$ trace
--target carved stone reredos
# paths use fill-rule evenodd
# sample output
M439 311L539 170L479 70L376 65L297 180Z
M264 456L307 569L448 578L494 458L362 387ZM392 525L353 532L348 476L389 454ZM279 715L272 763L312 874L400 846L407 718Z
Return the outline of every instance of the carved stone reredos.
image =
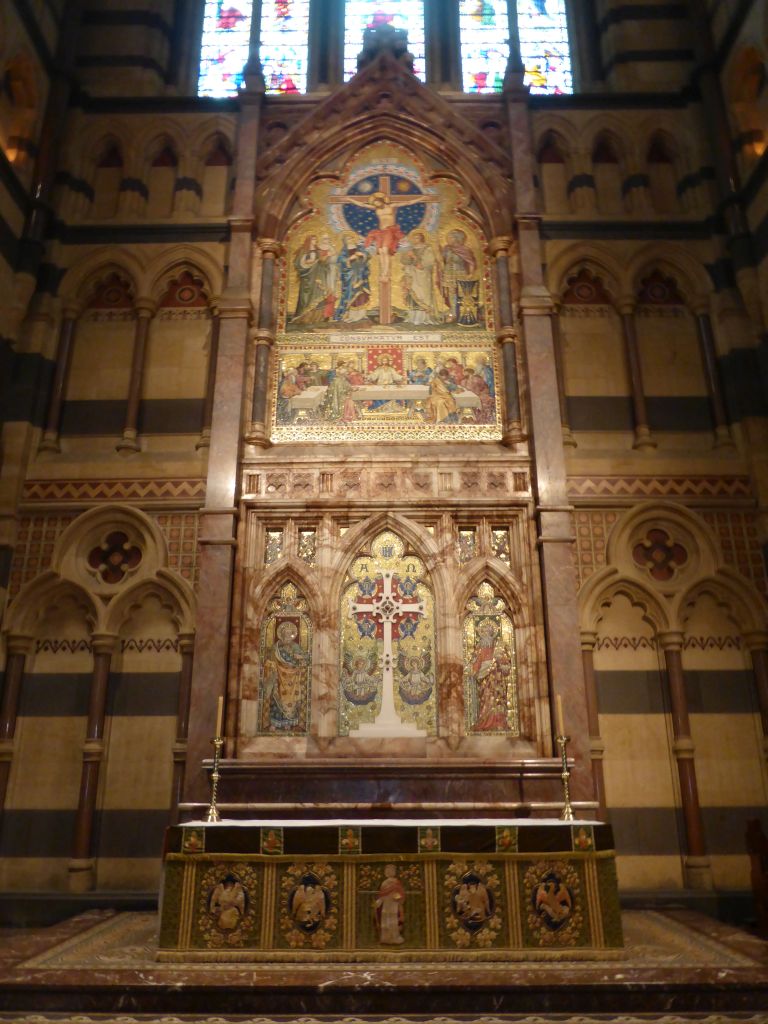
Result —
M371 143L388 140L410 149L427 164L450 168L480 212L489 237L512 233L515 203L511 155L494 143L455 105L417 79L409 68L387 46L350 80L309 111L277 144L260 156L255 167L256 187L257 233L263 237L280 238L295 202L301 201L319 169L331 167L338 158Z
M365 29L363 40L363 49L357 60L358 72L367 66L382 52L389 52L413 74L414 56L408 51L407 32L402 29L397 29L387 23Z

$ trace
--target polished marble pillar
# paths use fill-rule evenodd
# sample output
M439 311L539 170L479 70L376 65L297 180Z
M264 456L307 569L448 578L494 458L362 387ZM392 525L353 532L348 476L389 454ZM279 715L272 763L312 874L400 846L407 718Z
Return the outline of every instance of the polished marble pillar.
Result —
M213 754L210 740L214 733L218 697L226 694L230 639L231 609L238 512L240 458L243 439L242 410L247 382L248 337L253 315L251 284L253 265L254 192L261 114L265 86L253 38L251 54L244 70L245 88L240 91L235 164L235 177L225 289L217 303L220 322L212 408L205 507L199 512L199 576L195 638L190 692L189 725L183 783L183 799L208 801L209 787L201 762Z
M0 709L0 816L4 807L15 745L14 740L20 695L26 660L33 648L34 641L31 637L11 634L7 637L6 648L7 655L6 660L4 684Z
M731 436L717 361L717 356L710 315L706 309L698 308L695 313L702 363L715 430L715 447L733 447L733 441Z
M269 447L268 426L266 421L271 350L275 339L274 292L275 284L276 262L281 252L281 246L274 239L260 239L258 244L261 252L262 268L257 325L255 336L254 384L250 425L246 435L247 443L262 447Z
M763 748L764 756L768 761L768 632L755 632L745 635L745 643L750 653L761 720L763 735Z
M570 789L575 803L595 807L586 695L580 648L573 508L569 500L554 350L552 322L553 302L543 276L543 252L534 178L534 158L528 99L518 54L511 59L504 86L517 203L516 232L521 278L519 305L528 389L528 428L533 440L532 451L536 525L550 689L550 709L557 694L563 698L566 731L573 738L568 751L575 760Z
M638 450L653 450L657 445L651 434L649 426L635 318L635 303L625 301L620 304L620 311L625 349L630 381L634 427L634 440L633 447Z
M77 321L81 309L72 305L65 307L60 327L55 360L55 365L43 434L39 447L40 451L60 452L59 436L61 421L61 417L75 338Z
M80 787L71 858L68 865L70 891L85 892L94 888L96 879L95 860L93 853L93 824L101 765L106 753L104 735L107 691L111 659L117 640L116 636L105 634L94 634L92 638L93 666L85 740L83 749Z
M156 310L156 304L150 299L139 299L135 306L136 314L134 339L127 405L122 437L116 446L116 451L128 453L141 451L138 439L138 417L143 385L147 344L151 320Z
M499 325L495 338L501 349L505 389L504 428L504 443L509 446L513 446L523 440L522 421L518 367L518 333L514 325L516 319L514 310L509 269L509 252L513 243L510 237L503 236L493 238L490 243L490 252L494 261Z
M209 353L207 370L202 422L201 434L196 444L196 449L209 448L210 440L216 370L220 329L220 317L218 312L215 308L211 321L211 329L209 343Z
M557 377L559 404L563 438L563 444L567 447L578 447L570 427L566 393L563 351L563 342L560 318L560 307L556 305L552 314L552 326L554 345L555 366Z
M194 647L194 634L180 634L178 638L181 661L178 692L175 741L173 747L173 774L170 824L178 823L178 805L182 797L184 780L189 719L189 713Z
M658 641L664 653L673 731L672 749L677 765L686 838L686 849L684 859L684 880L687 887L695 889L709 889L713 887L710 861L706 851L705 833L699 800L695 764L695 749L691 734L682 658L683 634L671 631L659 634Z
M589 742L596 799L600 818L605 820L606 814L605 784L603 762L605 746L600 734L598 702L594 663L594 650L597 639L597 633L586 631L581 631L582 661L584 676L589 734Z

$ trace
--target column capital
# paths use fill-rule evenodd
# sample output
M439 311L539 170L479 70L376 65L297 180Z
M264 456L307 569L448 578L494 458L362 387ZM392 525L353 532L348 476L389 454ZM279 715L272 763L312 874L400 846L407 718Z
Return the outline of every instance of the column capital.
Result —
M119 639L116 634L102 633L94 633L91 637L91 645L94 654L112 654L116 647Z
M684 638L683 633L678 631L662 631L657 634L657 638L660 648L665 651L670 650L682 650Z
M8 654L15 654L27 656L32 652L35 640L32 636L21 634L8 634L6 640L6 647Z
M249 337L255 346L264 346L271 347L275 341L275 332L269 329L260 327L249 331Z
M496 338L497 342L501 345L517 345L519 341L519 336L517 330L510 326L504 326L497 331Z
M583 651L594 651L598 637L597 631L582 630L580 633L581 646Z
M638 305L634 296L620 296L616 302L616 308L621 315L634 315L637 306Z
M72 320L77 320L81 315L83 311L83 304L74 300L68 299L62 307L62 317L63 321Z
M276 259L283 253L283 247L280 242L274 239L264 238L256 240L263 258L271 258Z
M514 244L514 239L510 236L494 236L489 242L489 250L492 257L502 256L507 254Z
M768 631L753 631L742 635L747 648L750 652L763 650L768 652Z
M695 316L699 317L703 316L710 317L711 313L711 305L709 296L700 295L696 295L692 297L690 304L691 310Z
M157 303L154 299L147 297L141 297L135 300L134 308L138 319L148 319L153 317L158 307Z
M180 653L184 654L192 652L194 648L195 636L195 632L191 632L187 633L178 633L178 641Z

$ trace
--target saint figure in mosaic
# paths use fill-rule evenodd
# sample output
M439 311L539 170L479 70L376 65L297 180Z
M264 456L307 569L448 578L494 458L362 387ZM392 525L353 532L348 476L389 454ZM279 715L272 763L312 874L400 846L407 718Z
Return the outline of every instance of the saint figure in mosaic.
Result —
M258 730L260 734L305 734L308 726L311 654L311 624L307 614L307 604L291 582L281 588L279 595L270 602L269 611L261 630L260 656L261 665Z
M468 733L517 735L519 731L514 638L513 625L503 600L496 595L490 583L484 582L468 603L463 628L465 703Z

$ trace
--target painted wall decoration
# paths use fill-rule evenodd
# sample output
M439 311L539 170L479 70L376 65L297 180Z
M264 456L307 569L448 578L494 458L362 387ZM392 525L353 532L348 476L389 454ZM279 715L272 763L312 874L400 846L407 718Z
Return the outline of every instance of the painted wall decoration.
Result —
M436 664L434 603L423 562L407 553L403 541L391 531L384 531L372 541L369 555L361 553L349 570L349 582L342 592L339 698L339 731L342 736L353 733L366 723L378 723L382 728L389 727L391 736L419 729L421 735L435 735L437 721Z
M414 156L396 145L372 144L348 164L336 182L318 181L309 188L308 212L287 237L280 305L280 322L273 387L272 441L388 439L437 439L497 440L502 436L497 398L499 375L492 329L492 302L484 244L476 224L462 211L467 200L455 182L429 176Z
M466 725L468 733L485 734L519 735L519 729L514 632L513 624L502 598L498 597L490 583L484 582L479 586L476 594L468 602L463 628L464 674Z
M311 672L312 627L306 602L292 582L284 584L270 602L259 630L257 657L244 660L240 730L243 736L269 735L306 735L308 731Z

